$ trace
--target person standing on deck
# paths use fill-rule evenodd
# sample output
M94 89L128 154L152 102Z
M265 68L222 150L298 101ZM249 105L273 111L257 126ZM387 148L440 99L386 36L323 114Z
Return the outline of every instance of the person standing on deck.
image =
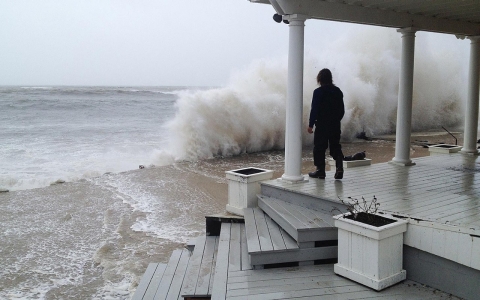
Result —
M316 171L309 173L309 177L325 179L325 153L327 148L330 147L330 154L336 162L336 172L334 176L335 179L343 179L343 155L340 144L341 126L341 121L344 115L345 111L342 92L338 87L333 84L332 74L329 69L322 69L317 76L317 82L321 86L314 90L311 107L309 123L307 131L311 134L315 125L313 157Z

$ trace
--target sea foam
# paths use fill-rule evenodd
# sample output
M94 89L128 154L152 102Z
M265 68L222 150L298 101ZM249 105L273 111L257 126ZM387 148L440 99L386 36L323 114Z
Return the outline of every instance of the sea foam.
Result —
M178 93L177 112L173 120L166 124L166 129L170 133L168 151L178 160L193 160L284 148L287 84L287 57L255 61L247 67L234 73L226 87L201 91ZM319 50L307 49L305 57L303 111L303 128L307 127L313 90L317 87L315 78L321 68L332 69L335 84L343 90L346 113L342 122L343 140L350 140L358 133L364 131L368 135L372 135L395 131L401 47L401 36L392 29L378 28L368 28L345 34ZM458 55L457 48L440 47L426 34L418 34L423 40L417 44L414 80L412 131L461 125L466 86L464 58ZM304 131L302 135L304 145L312 144L313 137Z

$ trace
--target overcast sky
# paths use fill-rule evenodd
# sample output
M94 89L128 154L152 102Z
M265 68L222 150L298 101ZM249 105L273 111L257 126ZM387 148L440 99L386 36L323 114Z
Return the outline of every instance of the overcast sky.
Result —
M1 0L0 5L0 85L91 85L220 86L226 84L231 73L258 59L287 56L288 51L288 25L275 23L272 19L274 9L269 5L251 3L247 0L36 0ZM356 30L360 25L311 20L306 22L305 41L306 49L326 46L324 42L346 31Z

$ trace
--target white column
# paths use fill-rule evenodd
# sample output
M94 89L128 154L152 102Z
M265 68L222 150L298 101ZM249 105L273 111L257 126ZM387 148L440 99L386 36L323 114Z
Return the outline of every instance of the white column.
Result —
M304 25L306 17L302 15L298 15L294 14L283 17L289 21L289 46L287 96L286 109L285 154L285 172L282 176L283 180L295 182L305 180L301 173L302 153L302 138L303 98L303 80L304 58Z
M473 37L468 37L471 41L470 50L470 54L468 86L468 94L466 104L464 135L464 142L462 150L463 153L474 154L478 154L477 145L478 118L479 108L479 66L480 36L475 36Z
M397 114L396 137L395 156L392 160L393 163L405 166L415 165L410 158L410 142L411 132L412 110L413 81L414 65L415 35L415 30L411 28L404 28L398 30L402 35L402 43L401 66L400 75Z

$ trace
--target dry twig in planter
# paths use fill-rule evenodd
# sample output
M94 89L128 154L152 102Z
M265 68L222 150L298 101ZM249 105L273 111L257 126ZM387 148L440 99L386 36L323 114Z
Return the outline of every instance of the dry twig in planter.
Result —
M347 211L350 212L354 220L356 220L359 214L365 215L369 222L373 223L375 220L376 216L375 216L378 211L380 204L374 195L372 201L367 201L363 196L360 201L358 198L346 197L350 200L345 201L339 197L339 199L343 204L347 206ZM342 212L338 208L334 207L331 212L336 211Z

